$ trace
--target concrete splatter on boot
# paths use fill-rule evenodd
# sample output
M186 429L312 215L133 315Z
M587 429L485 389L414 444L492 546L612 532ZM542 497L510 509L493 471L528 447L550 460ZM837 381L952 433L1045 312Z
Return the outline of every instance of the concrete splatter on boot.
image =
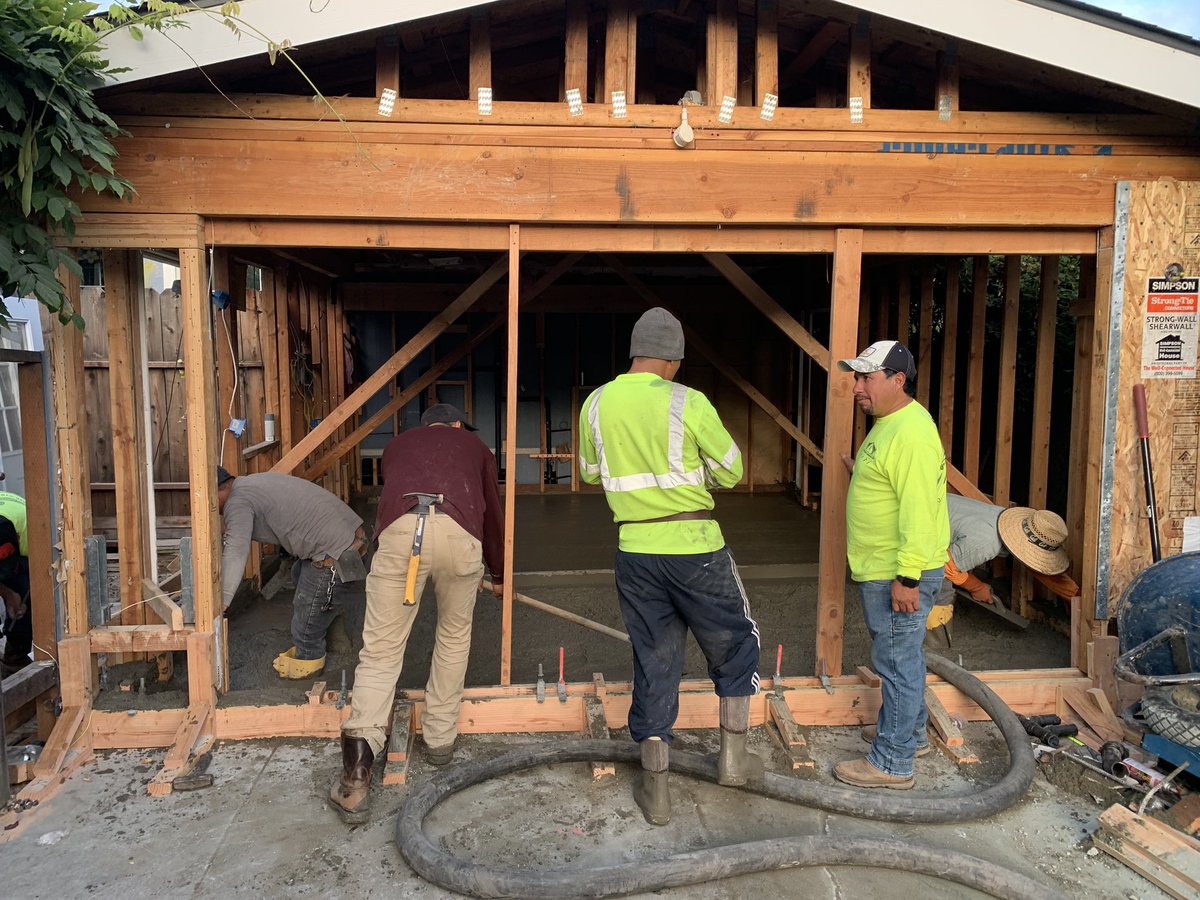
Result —
M669 745L660 738L653 737L640 742L642 766L643 770L636 778L633 789L633 796L648 823L654 825L665 825L670 821L671 808L668 779Z
M343 771L332 787L329 796L329 803L347 825L362 824L368 821L370 806L370 789L373 773L374 755L368 742L362 738L352 737L343 733L341 737Z
M737 697L722 697L719 704L720 726L720 749L718 761L718 783L725 786L743 786L748 780L760 778L765 770L760 757L746 750L750 696Z

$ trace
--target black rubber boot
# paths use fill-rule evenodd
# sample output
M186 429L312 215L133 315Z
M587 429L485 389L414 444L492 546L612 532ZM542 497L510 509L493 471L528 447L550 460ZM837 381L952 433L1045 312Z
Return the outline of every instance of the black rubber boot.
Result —
M765 770L761 758L746 750L746 735L748 724L750 697L720 697L720 750L718 760L718 783L725 786L743 786L748 780L760 778Z
M373 772L374 756L368 742L362 738L352 737L343 733L341 737L343 764L343 771L332 787L329 796L329 803L347 825L362 824L368 821L370 808L370 789Z
M640 742L643 771L636 778L633 789L633 796L648 823L659 826L665 825L670 821L671 811L668 776L669 754L669 745L657 737Z

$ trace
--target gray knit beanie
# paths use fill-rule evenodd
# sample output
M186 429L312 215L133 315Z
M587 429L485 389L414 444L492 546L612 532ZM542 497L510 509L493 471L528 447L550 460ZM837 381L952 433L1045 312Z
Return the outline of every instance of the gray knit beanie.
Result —
M630 358L643 357L673 361L683 359L685 343L682 325L676 317L663 308L655 307L645 312L636 323L631 334L630 351Z

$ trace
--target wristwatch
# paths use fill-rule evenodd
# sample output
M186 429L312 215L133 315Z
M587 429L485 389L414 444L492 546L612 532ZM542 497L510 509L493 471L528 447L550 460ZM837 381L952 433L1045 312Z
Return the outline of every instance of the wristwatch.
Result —
M919 579L901 575L897 575L895 580L903 586L907 588L915 588L919 586Z

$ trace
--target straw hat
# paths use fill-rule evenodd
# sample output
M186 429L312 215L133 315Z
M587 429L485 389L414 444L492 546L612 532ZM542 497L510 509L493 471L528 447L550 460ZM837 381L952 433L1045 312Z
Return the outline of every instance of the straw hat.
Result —
M1069 533L1064 522L1056 513L1045 510L1036 510L1026 507L1015 507L1004 510L999 516L998 523L999 536L1010 553L1032 569L1046 575L1057 575L1066 571L1070 564L1068 554L1061 548Z

